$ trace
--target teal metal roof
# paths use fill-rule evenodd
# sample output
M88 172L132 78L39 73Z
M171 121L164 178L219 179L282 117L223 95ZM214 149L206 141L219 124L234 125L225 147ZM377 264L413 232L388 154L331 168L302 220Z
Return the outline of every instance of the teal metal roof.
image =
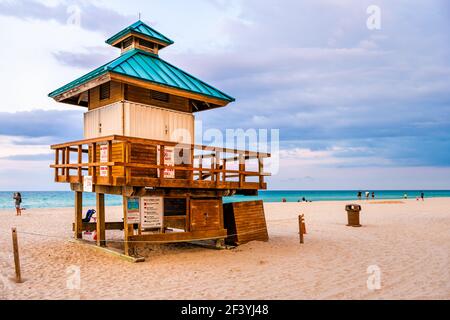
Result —
M137 33L145 37L158 40L166 44L166 45L170 45L174 43L174 42L165 36L141 21L139 20L128 27L119 32L107 40L105 41L110 45L125 35L132 32Z
M114 60L77 79L49 94L50 97L54 97L88 81L108 72L114 73L154 83L171 87L189 92L223 100L230 102L235 101L235 99L184 71L174 66L163 60L157 55L137 49L132 49Z

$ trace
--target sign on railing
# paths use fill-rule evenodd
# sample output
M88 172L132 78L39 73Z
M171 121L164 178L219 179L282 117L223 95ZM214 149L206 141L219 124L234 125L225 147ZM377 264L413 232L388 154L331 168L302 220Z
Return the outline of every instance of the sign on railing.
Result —
M165 146L164 149L164 165L167 166L172 166L172 168L175 164L175 151L174 147L169 146ZM175 171L176 170L168 168L164 169L164 178L175 178ZM159 166L161 162L160 159L160 147L158 144L157 153L157 162ZM158 178L159 176L159 169L158 171Z
M100 163L104 163L108 162L108 144L101 144L100 147ZM105 177L109 176L108 175L108 167L106 166L100 166L100 176Z

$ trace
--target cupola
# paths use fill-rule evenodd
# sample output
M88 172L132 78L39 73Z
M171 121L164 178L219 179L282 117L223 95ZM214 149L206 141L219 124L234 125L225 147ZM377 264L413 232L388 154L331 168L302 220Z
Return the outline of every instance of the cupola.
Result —
M149 52L154 54L158 54L159 50L173 44L174 42L159 32L149 26L140 20L138 21L114 35L105 42L109 44L121 49L122 54L132 49L138 49Z

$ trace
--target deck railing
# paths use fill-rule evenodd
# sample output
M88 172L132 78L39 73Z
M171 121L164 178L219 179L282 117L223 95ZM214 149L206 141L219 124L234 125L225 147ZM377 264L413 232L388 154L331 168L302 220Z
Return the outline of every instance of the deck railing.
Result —
M83 140L54 145L50 148L55 149L55 162L50 168L54 168L55 182L83 183L83 175L91 175L94 184L117 186L180 187L231 189L266 189L265 177L271 174L264 172L264 159L270 157L270 153L257 152L191 144L176 143L170 142L113 135L105 137ZM142 160L142 156L137 160L132 157L135 145L154 147L159 153L159 162L150 163ZM183 157L183 163L172 165L165 164L165 151L167 147L174 148L178 152L185 153ZM97 156L100 145L108 145L107 162L99 162ZM165 176L166 170L175 170L175 172L184 172L183 178L169 178ZM133 170L146 170L152 170L159 174L145 176L133 174ZM120 143L123 151L118 159L117 154L113 155L113 147L116 143ZM102 167L103 175L98 173ZM75 159L71 159L75 153ZM252 161L257 163L251 165Z

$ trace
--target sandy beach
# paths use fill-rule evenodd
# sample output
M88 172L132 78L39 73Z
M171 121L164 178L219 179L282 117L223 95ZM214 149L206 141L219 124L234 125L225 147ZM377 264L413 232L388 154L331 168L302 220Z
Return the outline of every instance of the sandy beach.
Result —
M133 264L81 244L70 242L73 209L33 209L24 211L22 217L16 217L13 210L0 210L0 299L450 299L450 198L437 198L420 201L413 200L391 201L362 201L361 228L346 227L345 202L281 203L266 203L265 211L270 237L270 242L252 242L231 250L213 250L189 244L153 245L138 251L147 258L145 262ZM10 227L18 227L23 283L17 284L9 280L14 273ZM369 290L367 286L370 266L376 266L381 272L381 289ZM299 245L297 215L305 213L308 234L303 245ZM81 274L81 288L69 289L66 282L78 267ZM107 221L119 221L121 208L108 206ZM108 232L107 239L118 239L120 233Z

